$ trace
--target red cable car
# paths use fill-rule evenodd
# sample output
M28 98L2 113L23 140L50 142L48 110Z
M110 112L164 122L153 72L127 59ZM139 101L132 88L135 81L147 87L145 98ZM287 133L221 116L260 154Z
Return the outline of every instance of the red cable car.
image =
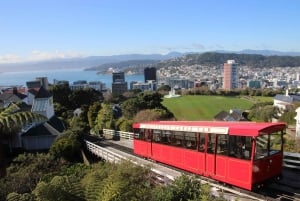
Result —
M157 161L204 176L235 186L249 190L253 190L259 187L268 180L281 176L283 155L283 135L286 127L286 123L273 123L209 121L158 121L154 122L137 123L133 125L134 133L134 154Z

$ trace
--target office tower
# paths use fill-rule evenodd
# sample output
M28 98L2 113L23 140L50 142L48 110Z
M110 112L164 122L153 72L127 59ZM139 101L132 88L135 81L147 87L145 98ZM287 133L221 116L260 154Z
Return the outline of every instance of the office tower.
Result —
M238 88L238 64L234 62L236 61L234 60L228 60L227 63L224 63L224 72L223 85L223 89L227 90L231 90L237 88Z
M144 69L144 76L145 82L146 84L148 80L152 80L157 81L156 74L156 68L152 67L148 67Z
M125 83L125 79L124 72L113 72L112 79L113 79L112 88L112 94L115 95L119 95L123 94L123 93L128 91L128 85L126 81Z

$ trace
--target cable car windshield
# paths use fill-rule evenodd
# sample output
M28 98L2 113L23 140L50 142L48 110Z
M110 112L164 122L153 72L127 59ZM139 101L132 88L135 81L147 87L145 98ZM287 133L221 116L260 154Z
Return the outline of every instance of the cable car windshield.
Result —
M277 153L282 151L282 131L274 133L263 135L262 135L256 138L256 144L255 155L255 159L260 159L268 156L273 155Z

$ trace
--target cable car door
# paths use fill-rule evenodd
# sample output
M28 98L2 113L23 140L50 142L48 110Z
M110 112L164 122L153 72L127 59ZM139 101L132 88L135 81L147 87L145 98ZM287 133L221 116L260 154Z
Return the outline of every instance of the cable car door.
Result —
M206 137L206 148L205 165L205 175L207 176L211 176L215 175L216 165L216 134L207 134Z
M153 130L149 130L147 138L147 155L150 159L152 156L152 148L153 134Z

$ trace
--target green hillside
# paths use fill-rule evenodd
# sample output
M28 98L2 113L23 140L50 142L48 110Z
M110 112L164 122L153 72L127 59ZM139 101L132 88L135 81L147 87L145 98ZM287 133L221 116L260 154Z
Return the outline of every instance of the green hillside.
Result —
M178 98L165 98L163 101L163 105L169 109L173 113L177 120L212 120L214 116L223 110L229 112L230 109L235 109L246 110L250 108L254 103L247 99L236 97L212 96L183 96Z

